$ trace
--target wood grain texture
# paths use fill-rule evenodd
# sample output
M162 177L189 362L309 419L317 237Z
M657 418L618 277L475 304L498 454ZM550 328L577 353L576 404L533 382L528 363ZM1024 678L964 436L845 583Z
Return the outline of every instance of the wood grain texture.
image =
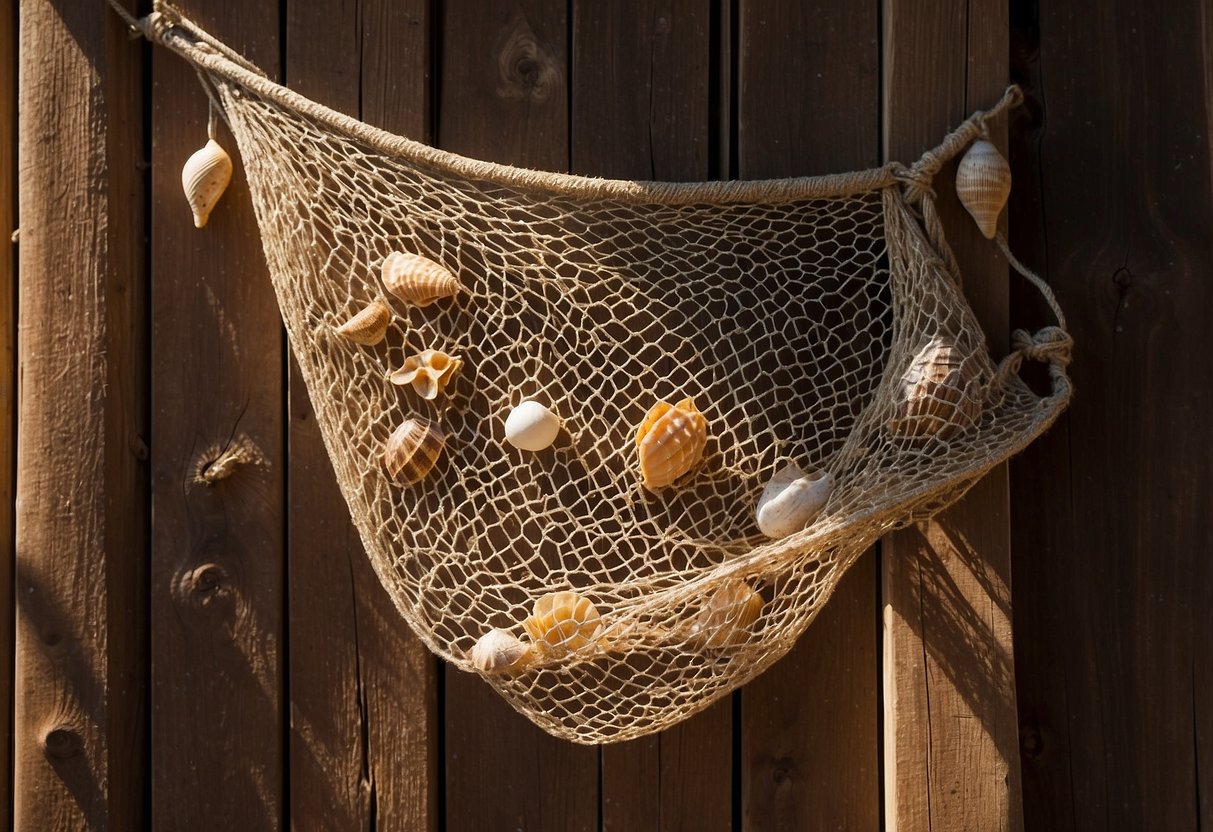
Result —
M206 141L207 102L189 66L165 49L153 50L152 403L153 433L151 610L152 618L152 821L155 829L278 828L284 824L284 566L283 337L245 178L234 139L221 127L218 139L237 163L233 180L204 229L194 228L180 189L180 169L186 158ZM210 1L191 3L190 16L208 31L273 74L279 64L279 24L276 5Z
M443 148L489 160L548 170L568 170L567 43L566 4L552 0L478 2L454 0L445 4L442 26L438 139ZM529 830L592 830L598 826L598 751L549 736L517 713L476 676L446 668L446 824L449 831L523 828Z
M712 8L705 0L652 0L643 3L613 4L576 0L572 5L571 169L577 173L615 178L695 181L709 178L711 134L716 127L709 116ZM732 818L732 701L727 698L693 718L656 736L601 748L601 821L603 830L692 829L707 832L730 829Z
M1095 6L1058 0L1047 4L1014 3L1016 76L1029 90L1013 148L1012 243L1018 254L1050 280L1067 315L1076 343L1071 372L1078 392L1059 425L1012 463L1016 638L1026 817L1030 828L1213 829L1213 561L1209 556L1213 525L1209 496L1213 480L1213 355L1208 348L1209 312L1213 305L1211 97L1213 86L1213 21L1208 4L1189 2L1154 8L1121 1ZM1015 318L1045 319L1031 293L1015 293Z
M106 7L55 2L25 2L21 7L19 163L21 310L31 324L20 333L20 392L15 516L16 596L13 827L21 830L135 828L142 824L144 791L141 578L146 551L142 379L135 356L142 355L142 185L136 165L142 151L138 93L139 63Z
M886 537L883 546L885 768L886 828L892 830L1022 829L1010 598L1009 500L1006 467L999 467L976 485L960 503L930 521ZM885 158L913 161L972 111L995 103L1007 86L1006 10L994 0L929 3L916 0L885 0ZM936 180L937 204L966 283L966 295L987 333L992 357L1000 360L1007 347L1007 269L956 200L953 187L954 162ZM990 138L1005 147L1005 125L999 125ZM941 48L923 50L924 37Z
M291 359L289 381L289 464L288 501L290 690L290 813L296 829L437 829L436 660L411 633L374 574L338 489L297 364ZM286 80L291 89L358 118L360 103L372 122L409 135L424 135L427 114L428 4L367 2L351 4L336 1L288 5L286 36ZM407 77L385 108L383 79ZM402 48L414 32L421 35L420 48ZM360 90L369 65L369 99Z
M788 656L742 690L741 762L744 820L747 829L879 828L880 792L877 725L878 643L874 557L867 553L851 569L821 613ZM875 5L837 1L817 4L766 0L738 4L738 175L743 178L819 174L869 167L879 162L879 27Z

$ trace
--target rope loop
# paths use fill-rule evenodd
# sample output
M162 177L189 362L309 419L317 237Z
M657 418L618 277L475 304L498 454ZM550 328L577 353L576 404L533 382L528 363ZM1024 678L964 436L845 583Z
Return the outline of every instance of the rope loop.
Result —
M1068 366L1072 358L1073 340L1069 333L1057 326L1047 326L1032 334L1022 329L1016 329L1012 334L1012 346L1024 358L1044 363L1056 364L1062 367Z

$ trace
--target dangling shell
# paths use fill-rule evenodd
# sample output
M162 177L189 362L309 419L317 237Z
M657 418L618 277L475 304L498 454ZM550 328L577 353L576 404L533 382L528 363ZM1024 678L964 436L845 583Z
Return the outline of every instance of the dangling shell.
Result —
M433 400L441 393L463 365L461 358L457 356L450 356L444 352L428 349L407 359L400 369L391 374L390 381L398 385L411 384L415 392L425 400Z
M580 649L594 641L600 629L600 616L593 604L587 599L575 592L565 591L542 595L533 605L532 616L523 621L523 626L530 637L536 650L547 654L560 655Z
M834 479L831 474L823 472L806 473L793 463L789 463L773 475L765 487L759 499L756 512L759 529L769 538L781 538L802 530L824 507L833 488Z
M505 435L508 442L521 450L536 452L546 449L554 442L561 428L561 420L547 407L537 401L529 400L522 402L511 411L505 422Z
M528 664L531 658L531 646L505 630L499 629L492 629L480 638L470 651L470 658L474 667L484 673L502 673L520 670Z
M967 431L975 426L981 414L981 385L970 360L959 348L946 339L934 338L916 355L903 377L895 405L894 416L889 425L894 434L912 437L937 436L943 440L959 431Z
M441 297L455 296L460 288L460 282L451 272L441 265L425 257L411 253L391 252L384 261L382 268L382 279L386 289L402 299L423 308Z
M386 305L376 300L364 308L336 330L337 333L357 344L368 346L374 346L383 340L391 320L391 311Z
M749 629L761 614L763 603L761 595L742 580L733 580L716 590L701 610L691 630L693 640L708 648L719 648L743 643L749 636Z
M995 235L999 217L1011 191L1011 170L1006 160L992 143L984 140L976 140L960 161L956 176L956 190L961 202L973 218L985 237L991 240Z
M233 166L230 156L213 138L204 146L189 157L182 169L182 186L193 215L195 227L201 228L206 225L210 214L230 182Z
M429 420L420 417L407 419L385 442L383 460L392 478L407 484L418 482L428 474L440 456L445 440L444 434L438 426Z
M702 459L707 437L706 420L695 407L691 398L686 398L676 405L660 402L651 409L637 431L636 441L644 487L652 492L669 485L692 469Z

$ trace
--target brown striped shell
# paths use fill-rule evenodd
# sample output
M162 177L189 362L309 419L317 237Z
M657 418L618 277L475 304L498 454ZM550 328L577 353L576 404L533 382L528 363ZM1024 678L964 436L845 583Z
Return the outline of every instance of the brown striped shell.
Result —
M433 400L441 393L464 364L459 356L451 356L441 351L428 349L407 359L402 367L390 375L390 382L399 385L411 385L416 393L425 400Z
M392 479L408 484L416 483L425 477L436 463L444 447L445 434L434 422L416 416L407 420L395 430L385 443L383 455L384 463Z
M742 580L733 580L717 589L702 608L692 628L693 639L707 648L719 648L742 644L749 636L749 629L760 616L763 606L763 600L760 594Z
M234 166L229 155L213 138L188 158L182 169L182 186L193 216L195 227L201 228L206 225L210 214L229 184Z
M943 338L935 338L920 350L903 376L897 396L894 415L888 426L897 435L912 437L936 436L942 439L975 427L981 413L981 385L971 359L954 344Z
M661 401L651 409L637 430L636 439L643 485L651 492L669 485L692 469L701 460L706 444L707 432L706 419L695 407L691 398L686 398L674 406Z
M420 255L400 252L391 252L384 261L382 268L382 279L386 289L401 299L421 307L427 306L440 298L454 296L460 289L460 282L450 271L438 263Z
M470 659L476 669L485 673L502 673L515 672L524 668L530 662L532 647L507 631L500 629L492 629L479 639L470 652Z
M961 159L957 170L955 187L960 200L987 239L995 237L999 217L1008 199L1012 185L1010 165L993 144L984 140L976 140Z
M385 336L391 320L391 311L386 305L379 301L374 301L337 328L336 332L354 343L367 346L373 346L381 342Z
M523 626L537 651L542 653L559 656L582 648L595 640L600 629L600 616L593 604L587 599L576 592L563 591L543 595L534 602L531 616L524 621Z

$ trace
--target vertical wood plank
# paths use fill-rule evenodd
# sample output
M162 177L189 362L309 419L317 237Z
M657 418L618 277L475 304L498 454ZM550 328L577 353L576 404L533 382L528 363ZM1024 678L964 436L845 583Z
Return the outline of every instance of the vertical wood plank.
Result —
M1030 86L1013 147L1012 242L1017 254L1049 280L1066 312L1076 341L1071 374L1078 391L1062 422L1011 464L1017 674L1021 721L1026 825L1030 828L1213 829L1213 560L1209 556L1213 525L1209 496L1213 486L1213 356L1208 347L1213 215L1213 12L1208 3L1187 2L1155 7L1125 2L1093 4L1056 0L1047 4L1014 3L1016 77ZM1032 292L1013 293L1014 321L1045 319Z
M574 0L572 7L572 80L571 169L577 173L615 178L681 181L709 178L713 124L709 110L709 88L714 64L711 50L712 4L703 0L656 0L627 4L605 4L588 0ZM692 829L707 832L730 829L732 818L732 704L727 698L694 718L654 737L601 748L601 814L603 830Z
M22 829L138 829L143 823L143 564L147 548L143 430L143 183L137 165L142 153L139 58L108 7L64 2L25 2L21 7L19 163L21 306L25 326L20 334L21 401L16 490L16 622L13 828ZM3 209L11 221L11 192Z
M289 521L290 765L291 815L296 828L425 830L437 828L436 659L413 637L373 572L336 484L304 384L293 358L289 380ZM373 123L411 135L425 135L428 92L428 3L387 3L369 0L353 5L336 1L287 5L286 82L303 95L357 117L359 112Z
M204 229L195 229L181 192L180 170L188 155L206 142L207 102L190 67L166 49L153 50L153 234L152 349L153 468L152 641L152 827L179 830L225 828L276 829L284 822L283 608L284 572L283 337L247 185L233 139L222 127L218 136L237 164L232 183ZM278 6L212 1L191 3L189 15L208 31L274 75L279 65Z
M819 616L787 657L742 690L742 778L744 821L747 829L878 829L880 788L877 725L877 650L875 558L869 552L852 566ZM879 27L875 5L838 0L810 5L786 0L759 0L738 5L738 174L744 178L830 173L873 166L879 162Z
M449 0L443 7L438 130L438 143L446 149L488 160L548 170L567 170L569 164L567 88L567 15L564 0ZM448 669L446 673L446 826L452 832L504 829L593 830L598 826L598 751L551 737L520 716L476 676Z
M903 832L915 830L1022 829L1010 598L1009 496L1005 466L990 473L957 506L925 523L887 537L883 546L886 828ZM885 0L885 150L887 157L911 162L975 109L994 103L1007 83L1006 7L1000 0L957 0L949 3ZM952 184L953 164L935 182L939 209L966 282L965 293L988 335L991 353L997 360L1007 351L1007 268L956 201ZM917 46L930 37L940 48L925 51ZM1005 124L991 138L1005 146Z

